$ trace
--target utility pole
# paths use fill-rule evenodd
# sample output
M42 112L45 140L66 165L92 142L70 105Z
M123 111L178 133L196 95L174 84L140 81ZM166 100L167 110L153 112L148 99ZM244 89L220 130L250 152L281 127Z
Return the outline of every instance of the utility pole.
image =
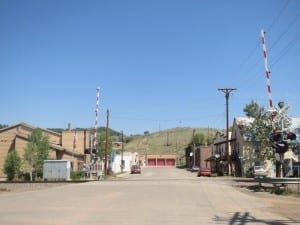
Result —
M124 142L123 144L124 140L124 139L123 135L124 137L123 131L122 129L121 134L122 147L121 152L121 171L123 174L124 167L124 163L125 165L123 157L124 149Z
M192 171L195 167L195 129L193 129L193 164Z
M236 88L219 88L218 90L223 92L224 94L225 92L226 104L226 149L225 147L226 153L227 167L227 171L228 175L231 175L230 166L229 148L229 112L228 108L229 102L229 96L232 91L236 90Z
M107 175L107 171L108 155L108 147L109 147L108 143L109 145L108 141L109 142L108 138L109 128L109 111L107 108L107 118L106 133L106 140L105 144L106 142L105 149L105 157L104 168L104 172L105 176Z

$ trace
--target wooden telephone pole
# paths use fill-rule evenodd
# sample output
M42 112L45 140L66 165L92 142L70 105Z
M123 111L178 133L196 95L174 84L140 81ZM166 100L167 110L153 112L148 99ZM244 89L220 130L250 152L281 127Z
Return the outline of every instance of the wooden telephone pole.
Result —
M218 90L223 92L224 94L225 92L226 104L226 154L227 168L226 168L228 175L231 175L230 166L229 148L229 112L228 108L229 102L229 96L232 91L236 90L236 88L219 88Z
M107 108L107 118L106 133L106 140L105 144L106 142L105 149L105 157L104 168L104 172L105 176L107 175L107 171L108 157L109 139L108 141L109 137L109 111Z

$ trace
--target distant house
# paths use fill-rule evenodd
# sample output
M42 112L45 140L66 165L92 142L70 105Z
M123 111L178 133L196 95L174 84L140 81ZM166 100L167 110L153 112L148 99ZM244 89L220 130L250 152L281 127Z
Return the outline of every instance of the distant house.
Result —
M118 173L122 172L122 167L121 169L122 161L123 159L123 172L130 172L131 166L134 165L138 165L139 161L138 153L124 152L123 153L119 152L113 152L115 153L111 155L111 169L113 173Z
M231 171L231 145L229 144L228 154L227 155L226 148L226 140L227 142L226 134L220 133L222 132L217 132L216 135L215 139L213 143L212 155L211 156L208 160L211 162L212 172L215 172L221 174L227 173L227 170ZM231 136L231 132L227 132L229 133L228 141L230 142L232 141Z
M199 158L200 163L199 167L202 168L207 168L211 169L211 164L209 160L206 159L209 159L212 155L213 149L212 145L208 145L210 146L200 146L200 149L199 147L200 152L198 153L200 153Z
M186 148L186 162L187 168L198 167L207 168L211 168L211 164L210 160L208 160L212 155L212 146L196 146L194 147L191 145Z
M232 154L233 176L245 176L248 169L253 166L254 159L255 155L255 152L259 150L259 143L254 143L247 132L247 127L253 122L253 118L241 117L236 117L235 119L234 117L232 132L232 138L235 140L231 143L232 153Z

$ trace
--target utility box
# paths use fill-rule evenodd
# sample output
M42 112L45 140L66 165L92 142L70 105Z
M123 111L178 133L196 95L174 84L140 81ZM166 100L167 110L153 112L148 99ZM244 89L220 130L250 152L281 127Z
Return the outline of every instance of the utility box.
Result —
M43 178L45 181L48 180L70 180L71 168L71 162L68 160L44 160L43 169Z

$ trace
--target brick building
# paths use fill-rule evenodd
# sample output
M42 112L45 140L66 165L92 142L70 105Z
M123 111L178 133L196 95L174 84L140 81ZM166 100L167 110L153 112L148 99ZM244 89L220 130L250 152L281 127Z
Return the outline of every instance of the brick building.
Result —
M48 136L50 144L50 148L49 159L59 159L70 160L72 164L73 170L82 169L84 163L89 160L89 155L84 154L85 149L89 148L89 141L91 136L89 131L85 130L80 131L76 131L67 130L59 133L46 129L39 128L42 130L43 134ZM28 142L28 135L30 135L33 130L37 128L32 126L25 123L20 123L15 125L4 128L0 130L0 177L6 177L2 170L7 154L11 151L16 150L21 158L23 158L25 148Z
M195 150L193 147L194 146L189 146L186 150L186 162L187 168L191 168L195 165L197 167L207 168L211 168L211 164L209 160L208 160L212 155L212 147L210 146L195 146Z

